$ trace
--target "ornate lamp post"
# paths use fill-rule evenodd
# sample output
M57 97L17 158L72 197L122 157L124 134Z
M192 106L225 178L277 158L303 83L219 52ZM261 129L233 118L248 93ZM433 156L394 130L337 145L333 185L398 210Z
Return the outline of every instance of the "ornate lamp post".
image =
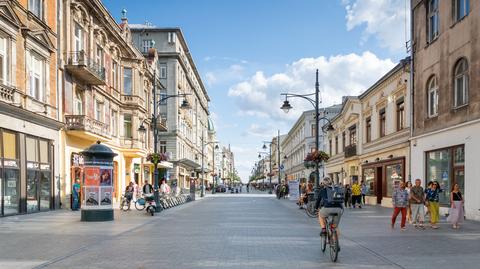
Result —
M285 100L280 108L287 114L292 107L289 102L287 98L296 97L301 98L306 100L310 102L313 106L315 110L315 118L316 122L315 131L315 146L317 151L319 151L319 126L320 120L325 120L329 122L328 130L333 128L329 119L325 117L320 117L319 108L320 101L319 96L319 89L318 72L317 68L316 73L315 93L300 95L301 94L284 93L280 94L285 96ZM319 190L320 183L319 176L319 164L320 163L316 162L315 167L315 198L317 197ZM309 96L312 96L315 95L315 99L313 99Z
M218 145L218 141L205 142L204 139L204 135L202 130L201 142L202 144L202 149L201 156L202 154L201 161L201 171L202 175L201 184L201 192L200 196L203 197L205 196L204 189L204 147L210 144L215 144L215 146L213 149L213 166L214 168L214 164L215 154L214 156L215 149L219 149ZM213 188L215 187L215 179L214 181ZM214 170L214 169L215 168L211 169ZM212 193L213 195L213 190Z

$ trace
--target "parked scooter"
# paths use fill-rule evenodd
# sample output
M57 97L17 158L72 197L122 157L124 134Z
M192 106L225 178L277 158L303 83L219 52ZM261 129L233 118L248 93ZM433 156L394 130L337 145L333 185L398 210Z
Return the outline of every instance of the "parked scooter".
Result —
M156 210L156 206L157 207L156 203L154 199L154 195L153 194L151 195L145 195L145 197L146 209L147 213L151 214L153 217Z

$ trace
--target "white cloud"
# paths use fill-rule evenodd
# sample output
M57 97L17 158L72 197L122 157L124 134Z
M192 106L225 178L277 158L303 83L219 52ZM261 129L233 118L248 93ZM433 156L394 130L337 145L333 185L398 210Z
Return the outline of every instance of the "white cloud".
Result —
M244 73L245 69L242 65L238 64L234 64L227 67L229 68L223 69L218 69L211 71L207 72L205 75L205 79L207 83L207 85L211 86L215 84L219 84L225 82L232 81L236 81L240 80L244 78Z
M378 40L381 47L389 48L392 51L405 51L405 26L407 26L407 38L408 40L410 25L409 19L410 0L342 0L342 4L346 7L346 26L349 31L357 27L365 26L364 33L364 42L371 36L375 36Z
M285 114L280 108L284 98L279 94L286 92L301 94L314 92L315 78L315 70L319 69L319 81L323 105L327 106L340 103L343 95L357 95L366 89L395 65L390 59L380 59L372 53L367 51L360 55L356 54L338 55L329 57L303 58L287 66L284 72L267 76L261 71L256 72L251 78L236 84L229 89L228 95L235 100L239 108L239 115L255 116L262 119L262 126L252 125L247 134L253 135L262 131L260 127L268 128L272 126L291 124L303 111L313 109L309 103L298 98L293 98L290 103L294 108L289 114Z

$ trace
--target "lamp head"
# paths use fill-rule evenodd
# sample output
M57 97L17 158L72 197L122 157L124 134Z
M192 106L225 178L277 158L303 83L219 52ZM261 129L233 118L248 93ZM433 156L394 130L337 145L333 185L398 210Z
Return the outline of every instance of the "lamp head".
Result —
M288 113L291 108L292 110L292 107L289 102L290 101L286 100L283 102L283 106L282 104L281 109L286 113Z
M142 122L138 129L139 132L146 132L146 129L144 125L143 124Z
M218 143L216 146L215 144L215 149L218 150L219 148Z
M266 144L264 144L262 148L262 149L266 150L267 148Z
M184 110L191 109L191 106L186 98L184 98L180 107L182 109L186 109Z

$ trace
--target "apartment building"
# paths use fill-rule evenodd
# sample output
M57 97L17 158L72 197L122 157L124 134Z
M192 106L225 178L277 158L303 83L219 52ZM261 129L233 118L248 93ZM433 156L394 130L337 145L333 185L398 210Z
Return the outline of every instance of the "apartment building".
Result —
M466 217L480 220L480 196L476 194L480 186L478 179L480 171L476 155L480 150L480 78L478 74L480 70L480 43L479 39L480 5L479 1L463 0L444 1L432 0L425 1L411 0L412 18L413 93L413 132L411 140L412 162L412 178L422 179L423 185L432 180L438 181L443 191L440 195L440 204L445 214L450 206L450 192L454 184L458 184L464 196Z
M60 206L59 192L60 183L59 156L60 150L59 131L62 127L57 90L57 65L58 27L56 19L58 15L57 1L31 0L27 1L9 0L0 0L0 200L0 216L30 213L54 209Z
M153 84L153 74L157 59L155 51L150 51L144 56L131 42L132 36L128 22L126 9L122 11L121 23L117 22L99 0L62 0L62 11L59 17L60 36L61 40L59 50L59 92L62 102L61 111L65 125L61 138L62 150L61 154L64 183L61 188L63 203L68 207L70 203L71 187L75 180L83 178L83 158L79 153L96 141L101 141L118 155L114 158L113 181L114 188L112 197L118 200L127 185L131 182L142 185L145 179L151 180L153 169L152 165L146 162L145 157L153 150L150 125L151 109L151 96ZM160 83L156 87L162 87Z
M198 72L182 32L180 28L165 28L157 27L147 24L130 25L132 33L133 44L143 52L153 47L157 49L159 58L158 65L160 79L165 88L160 94L164 97L181 94L189 94L185 97L191 106L190 110L183 110L179 108L184 98L170 98L160 103L160 111L162 118L166 119L167 129L160 134L159 140L167 152L172 152L172 161L174 165L169 180L183 188L189 188L191 179L197 179L202 176L201 169L202 140L207 142L208 134L209 103L210 98Z

